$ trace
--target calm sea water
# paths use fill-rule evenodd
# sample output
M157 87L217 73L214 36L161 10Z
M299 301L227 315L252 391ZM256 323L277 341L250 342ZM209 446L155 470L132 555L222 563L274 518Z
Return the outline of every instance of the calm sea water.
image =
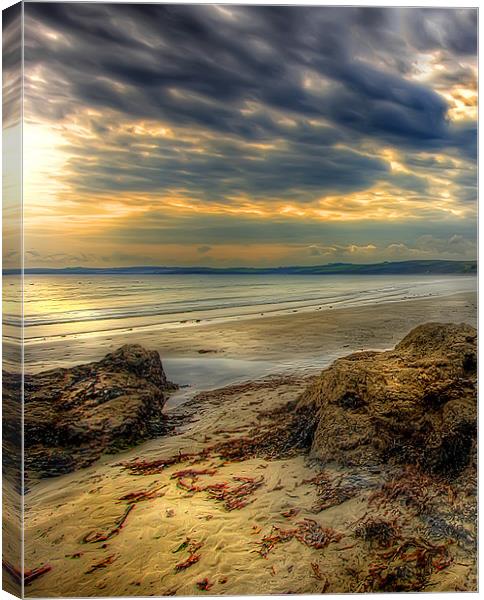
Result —
M404 300L411 298L447 295L476 289L476 278L472 276L336 276L235 275L151 275L147 276L125 275L38 275L26 277L24 304L26 338L55 335L62 335L165 325L169 327L200 321L236 318L242 316L308 310L331 306L335 308ZM16 325L15 312L7 308L6 323ZM4 285L7 292L9 283L7 277Z

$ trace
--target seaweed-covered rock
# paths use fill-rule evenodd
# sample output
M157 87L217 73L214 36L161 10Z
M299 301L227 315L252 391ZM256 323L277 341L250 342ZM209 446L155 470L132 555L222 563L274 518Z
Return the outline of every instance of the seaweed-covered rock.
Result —
M25 456L27 472L36 472L44 476L55 475L89 465L105 451L112 452L129 446L150 436L156 425L158 433L163 419L162 411L166 400L166 391L174 386L167 381L159 355L154 351L149 351L138 345L125 345L99 361L66 369L57 369L25 377Z
M450 477L454 477L475 460L477 417L476 374L476 330L468 325L430 323L416 327L392 351L380 352L368 351L354 354L336 361L319 376L301 396L297 407L298 411L316 410L316 425L311 448L312 455L326 462L334 461L349 465L361 465L390 460L400 463L416 464L428 472Z

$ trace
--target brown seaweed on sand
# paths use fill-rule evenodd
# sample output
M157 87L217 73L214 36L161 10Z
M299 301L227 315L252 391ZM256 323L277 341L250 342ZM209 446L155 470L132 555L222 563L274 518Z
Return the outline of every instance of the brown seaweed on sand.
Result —
M295 535L296 539L307 546L317 549L321 549L324 548L331 543L339 541L343 536L342 534L331 528L325 528L319 525L316 521L309 519L305 519L297 525L298 527Z
M133 475L148 475L159 474L167 468L178 464L187 463L193 465L208 459L218 457L223 459L227 462L236 462L254 458L276 459L295 455L309 446L314 426L314 415L309 409L296 414L291 403L275 412L283 414L285 418L274 421L275 414L271 415L271 423L254 427L247 436L232 437L231 439L207 447L197 453L180 453L170 457L153 460L141 460L119 463ZM187 476L205 474L210 474L211 469L185 469L183 474ZM172 476L179 479L182 472L178 472Z
M329 586L329 581L327 577L321 573L320 566L316 563L312 562L314 563L311 563L311 567L313 571L314 577L316 579L324 582L321 589L318 590L318 593L325 593L327 590Z
M315 521L310 519L305 519L299 522L295 528L286 530L274 526L270 534L263 537L258 544L260 547L258 551L261 556L265 558L277 545L288 542L295 538L301 543L309 547L316 549L323 549L331 543L339 541L343 535L331 528L324 528Z
M238 482L238 485L230 486L228 482L221 482L202 486L198 484L200 475L212 475L216 473L216 469L204 469L200 470L192 469L186 469L173 474L171 478L176 478L178 487L190 493L206 492L210 498L223 503L224 506L227 511L237 510L246 506L253 501L248 499L264 482L264 477L262 476L257 479L250 477L233 477L234 481Z
M175 571L178 572L182 570L184 570L188 568L199 561L202 555L198 554L191 554L186 560L179 563L175 565Z
M199 453L179 453L172 457L157 459L152 461L146 460L140 460L118 463L118 465L129 471L131 475L150 475L162 473L166 468L192 460L197 461L207 457L207 451L205 450Z
M397 519L389 520L371 517L365 520L361 520L356 526L354 532L354 536L362 539L367 542L372 546L378 546L382 548L387 548L395 544L400 538L400 528L397 523Z
M314 575L315 578L319 580L323 580L323 576L321 572L320 567L317 563L312 562L311 565Z
M343 484L343 476L333 482L327 473L323 471L310 479L303 480L302 483L307 483L315 485L318 499L313 508L313 512L320 512L334 506L341 504L355 496L358 491L356 487L348 483Z
M183 561L181 561L175 565L175 571L178 572L184 570L188 568L199 561L202 556L196 552L202 547L203 543L196 540L192 540L191 538L186 538L172 553L177 553L183 551L188 552L188 558Z
M90 574L102 568L104 568L113 563L116 557L115 555L112 555L92 565L85 573L86 574Z
M263 458L267 460L283 458L293 456L302 450L306 450L310 445L315 425L315 415L310 409L299 412L294 411L292 407L288 405L279 410L284 414L284 419L274 420L275 413L271 415L271 423L265 426L257 426L250 431L248 436L240 437L214 445L210 450L215 454L231 461L239 461L251 458Z
M122 516L115 522L115 526L107 532L98 532L92 531L85 535L82 539L82 543L92 543L103 542L108 540L119 533L122 528L123 528L127 518L130 513L134 508L136 504L129 504L126 509Z
M201 580L196 582L196 585L198 589L202 591L206 591L210 590L213 586L214 584L209 581L206 577L205 578Z
M201 475L215 475L217 472L217 468L212 468L200 469L190 468L184 470L178 471L171 475L171 479L178 479L188 477L197 477Z
M368 573L356 591L371 592L381 591L394 592L405 592L420 591L426 587L432 574L440 571L449 566L452 560L448 551L448 544L435 545L421 538L411 538L404 541L399 545L387 551L379 553L378 560L368 566Z
M155 488L151 490L140 491L128 493L123 496L119 498L119 501L124 501L130 504L134 504L142 501L156 499L164 494L160 491L167 485L163 485Z
M234 480L241 483L231 488L224 484L222 486L212 485L205 488L210 497L218 501L223 502L224 506L227 511L238 510L246 506L253 501L248 499L257 489L263 485L264 481L264 476L257 479L249 477L233 477Z
M454 495L452 487L444 481L434 476L427 475L413 466L409 466L391 480L384 483L379 489L372 493L369 499L369 503L379 507L387 505L395 505L395 502L400 501L405 507L414 511L416 515L431 511L435 500L446 496L451 503Z
M172 553L177 553L186 550L191 554L195 553L195 552L202 547L202 543L187 537L177 548L172 551Z

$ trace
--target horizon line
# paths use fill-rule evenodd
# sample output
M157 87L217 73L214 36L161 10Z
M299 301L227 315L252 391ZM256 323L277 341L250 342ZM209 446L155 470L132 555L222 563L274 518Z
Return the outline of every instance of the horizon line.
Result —
M41 267L9 268L3 268L3 274L14 274L29 273L33 274L46 271L55 272L109 271L138 270L175 270L180 272L194 270L215 272L244 270L255 271L270 271L293 270L298 269L302 270L329 269L339 267L351 267L359 269L395 265L413 265L417 266L445 264L477 266L477 259L466 259L462 260L450 259L412 259L400 261L393 261L389 260L369 263L335 262L311 265L296 265L252 266L243 265L235 266L214 266L192 265L184 266L150 265L110 266L75 266L55 267L45 266Z

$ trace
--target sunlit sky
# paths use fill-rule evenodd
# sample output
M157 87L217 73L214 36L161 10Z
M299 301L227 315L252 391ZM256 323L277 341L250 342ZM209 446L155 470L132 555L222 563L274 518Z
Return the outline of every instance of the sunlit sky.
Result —
M439 258L460 259L476 258L477 12L473 9L270 7L26 3L25 8L25 242L27 266L230 265L256 266Z

